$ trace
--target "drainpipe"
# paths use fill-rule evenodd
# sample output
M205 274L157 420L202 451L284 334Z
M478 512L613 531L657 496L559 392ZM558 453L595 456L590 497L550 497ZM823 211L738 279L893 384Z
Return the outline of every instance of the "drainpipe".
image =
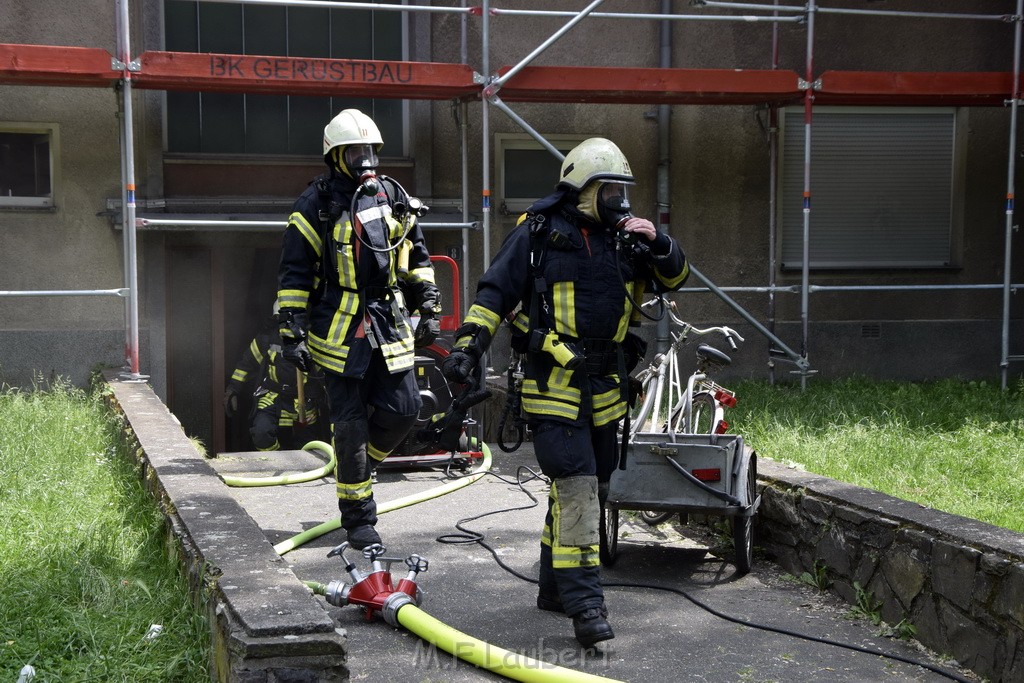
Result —
M671 152L671 105L661 103L658 107L658 124L659 158L657 173L657 203L659 232L670 234L671 194L670 174ZM666 69L672 67L672 37L671 22L663 19L660 23L660 67ZM669 316L663 316L656 324L656 347L659 353L668 352L670 336ZM672 0L661 0L661 14L672 15Z

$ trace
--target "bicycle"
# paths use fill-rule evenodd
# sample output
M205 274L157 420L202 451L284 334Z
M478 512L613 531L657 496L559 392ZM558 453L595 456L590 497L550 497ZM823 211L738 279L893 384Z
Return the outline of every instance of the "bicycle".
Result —
M700 329L682 320L676 313L676 304L663 295L643 304L645 308L661 300L672 325L679 330L670 330L671 342L666 352L657 354L653 362L637 373L635 379L640 382L642 400L639 406L630 413L629 437L641 432L666 432L692 434L720 434L727 430L728 424L724 419L724 410L737 404L735 394L710 379L709 372L732 363L729 356L713 347L701 343L696 350L697 370L687 378L684 390L681 377L679 355L690 335L702 336L714 333L722 334L733 349L737 349L736 340L743 342L744 338L728 326L717 326Z
M631 444L637 435L665 434L694 436L707 434L709 443L713 445L717 435L724 434L730 425L724 418L725 410L736 405L735 393L714 382L708 374L731 363L729 355L703 343L696 350L697 366L684 385L679 367L681 350L691 336L702 336L714 333L723 335L733 349L738 349L736 341L743 342L743 337L727 326L697 328L677 316L675 304L663 296L644 303L645 307L661 302L671 323L669 348L636 374L635 381L640 382L642 402L630 413L629 438ZM752 561L752 521L750 515L737 515L732 518L737 567L742 574L749 571ZM618 508L602 509L601 530L602 534L601 553L605 565L613 564L617 550ZM668 520L676 510L639 509L641 520L652 526ZM751 460L749 476L744 485L746 500L756 499L756 466ZM687 523L687 512L679 512L681 523Z

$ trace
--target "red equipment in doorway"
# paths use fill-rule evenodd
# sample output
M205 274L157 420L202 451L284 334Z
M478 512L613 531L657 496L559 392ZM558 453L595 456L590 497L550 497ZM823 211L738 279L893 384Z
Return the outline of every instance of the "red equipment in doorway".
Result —
M405 440L380 464L379 468L424 467L443 465L454 465L462 469L469 468L484 455L480 452L466 448L454 456L451 452L438 450L437 444L421 441L418 432L429 424L432 416L447 411L461 386L450 385L440 371L441 362L451 352L453 335L461 323L460 272L457 264L451 257L436 255L430 257L437 271L437 265L442 263L448 266L450 271L450 290L448 296L441 300L451 302L450 312L440 318L441 336L430 346L416 350L415 366L414 371L423 405L415 423ZM444 280L438 277L438 285L444 290ZM414 329L418 320L414 317L412 323Z

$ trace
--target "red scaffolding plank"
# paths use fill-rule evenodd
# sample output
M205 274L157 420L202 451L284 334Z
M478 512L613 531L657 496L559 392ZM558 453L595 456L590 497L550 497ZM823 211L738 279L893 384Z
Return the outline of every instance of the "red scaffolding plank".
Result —
M141 69L131 77L136 87L144 89L303 95L417 99L441 99L462 98L478 94L480 86L474 83L472 70L468 65L443 63L334 59L147 51L139 57Z
M642 103L670 104L745 104L792 101L800 98L799 78L794 71L777 70L679 69L612 67L525 67L517 73L499 90L498 95L502 100L532 102ZM511 67L503 67L498 74L507 73Z
M121 72L112 68L112 55L104 49L95 48L10 44L0 44L0 83L30 85L108 87L121 78Z
M820 78L820 85L815 94L815 102L819 104L854 105L858 104L889 105L1003 106L1011 97L1012 73L1008 72L885 72L825 71Z

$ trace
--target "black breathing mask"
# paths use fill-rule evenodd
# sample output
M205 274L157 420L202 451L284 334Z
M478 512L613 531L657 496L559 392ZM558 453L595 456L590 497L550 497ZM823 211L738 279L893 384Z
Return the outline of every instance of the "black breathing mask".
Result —
M604 183L598 191L596 204L599 218L607 226L621 229L626 220L633 217L627 191L627 186L621 183Z
M379 185L376 175L376 169L379 162L374 144L358 144L345 147L343 154L343 164L351 176L359 182L359 192L364 195L371 196L376 195L379 189Z

